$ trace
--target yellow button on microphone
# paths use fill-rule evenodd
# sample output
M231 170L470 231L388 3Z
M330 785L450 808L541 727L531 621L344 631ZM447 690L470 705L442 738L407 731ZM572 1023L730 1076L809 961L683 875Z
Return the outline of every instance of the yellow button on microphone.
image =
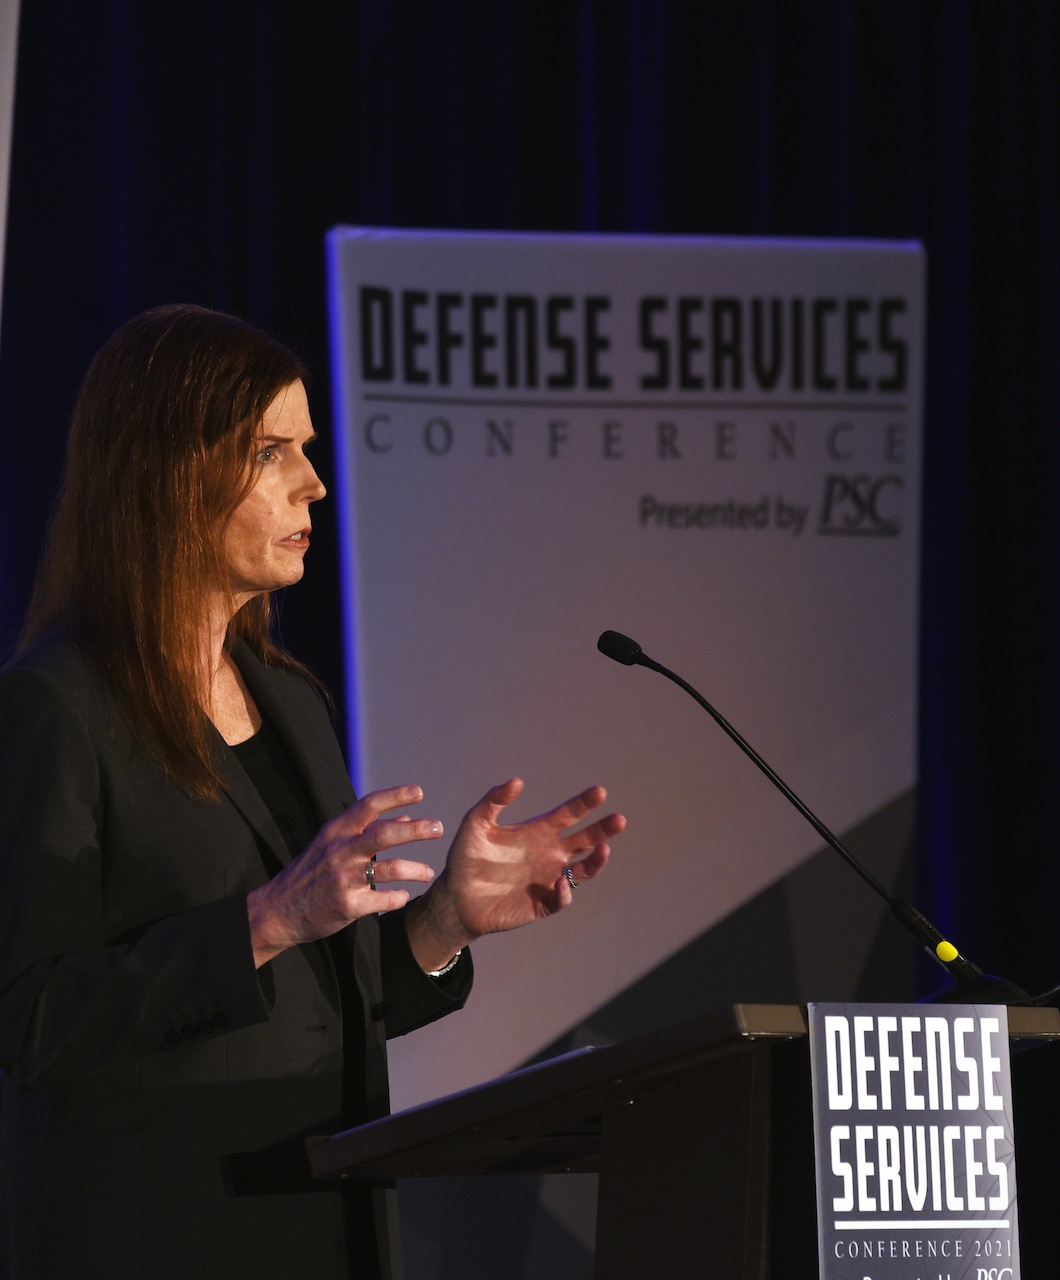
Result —
M956 947L951 943L943 939L936 947L935 951L938 958L944 963L949 963L958 958L959 953Z

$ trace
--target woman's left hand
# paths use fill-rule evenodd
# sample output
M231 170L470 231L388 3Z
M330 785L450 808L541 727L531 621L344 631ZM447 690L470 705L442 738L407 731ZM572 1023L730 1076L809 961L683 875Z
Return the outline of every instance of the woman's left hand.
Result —
M607 792L600 786L591 787L548 812L512 825L500 822L501 812L523 792L523 782L516 777L491 789L464 817L449 852L446 867L427 893L410 905L408 919L409 938L418 962L427 971L440 967L458 950L484 934L510 930L560 911L572 902L573 889L564 871L568 867L576 886L594 877L604 868L610 853L609 841L626 827L624 816L612 813L576 830L570 829L605 802Z

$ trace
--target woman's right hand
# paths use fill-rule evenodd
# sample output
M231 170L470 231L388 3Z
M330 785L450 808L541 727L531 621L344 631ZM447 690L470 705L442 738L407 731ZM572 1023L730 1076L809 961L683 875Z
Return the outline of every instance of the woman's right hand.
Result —
M374 860L374 890L368 880L367 868L380 853L417 841L438 839L443 833L441 821L412 819L406 815L390 818L382 816L422 800L424 794L419 786L403 786L370 793L324 826L310 844L276 876L248 894L248 911L255 964L258 968L288 948L332 935L363 915L391 911L406 905L408 891L385 886L403 882L428 882L435 874L428 864L397 857Z

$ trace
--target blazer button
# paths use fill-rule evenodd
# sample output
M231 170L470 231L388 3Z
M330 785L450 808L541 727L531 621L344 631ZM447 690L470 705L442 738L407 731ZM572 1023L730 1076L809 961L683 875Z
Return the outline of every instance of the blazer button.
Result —
M370 1012L372 1019L378 1022L383 1021L387 1015L388 1009L386 1002L379 1002L372 1006Z

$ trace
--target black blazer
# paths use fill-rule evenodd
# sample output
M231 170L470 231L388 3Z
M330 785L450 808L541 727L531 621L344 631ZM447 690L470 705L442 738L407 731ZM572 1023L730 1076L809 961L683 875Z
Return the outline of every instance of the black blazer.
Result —
M291 949L257 972L252 960L244 895L290 856L267 808L230 750L216 740L226 793L217 803L190 799L141 749L100 678L68 639L54 636L0 673L0 1202L0 1273L8 1280L252 1277L256 1280L392 1274L392 1233L378 1229L393 1207L377 1195L374 1213L363 1198L311 1186L301 1140L387 1111L385 1041L461 1006L471 985L469 962L438 983L422 973L410 954L401 913L359 921L330 943ZM323 700L306 681L240 651L235 655L249 688L300 769L322 823L355 800ZM351 1238L353 1267L345 1269L343 1232ZM376 1270L373 1221L383 1259Z

